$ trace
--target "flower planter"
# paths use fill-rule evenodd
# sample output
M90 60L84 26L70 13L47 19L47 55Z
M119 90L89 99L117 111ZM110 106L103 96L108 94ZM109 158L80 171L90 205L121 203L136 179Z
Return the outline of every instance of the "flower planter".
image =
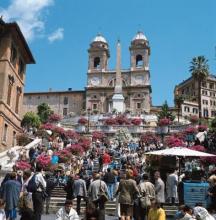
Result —
M78 131L81 132L85 132L86 130L86 129L85 125L79 125L78 127Z
M169 130L168 126L161 126L160 129L160 133L163 134L167 134Z

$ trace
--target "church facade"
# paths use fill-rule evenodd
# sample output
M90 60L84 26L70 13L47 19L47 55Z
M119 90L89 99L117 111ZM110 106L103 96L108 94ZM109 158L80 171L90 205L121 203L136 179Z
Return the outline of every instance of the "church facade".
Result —
M130 68L126 70L124 69L120 69L120 61L121 54L117 54L119 60L115 70L110 70L108 64L110 56L109 45L106 40L102 35L97 35L90 44L88 51L89 58L88 61L87 80L87 84L84 91L67 91L59 93L57 91L47 92L37 92L25 93L24 98L24 113L28 111L37 112L37 106L45 100L56 113L66 116L68 114L72 112L79 114L84 110L90 110L96 113L105 113L113 111L113 98L115 91L116 83L120 82L120 81L116 79L117 72L120 77L122 87L121 89L124 100L124 111L128 111L136 113L142 113L144 112L149 113L151 108L151 94L150 73L149 66L150 48L148 40L142 32L138 32L132 40L129 47L130 59ZM76 105L68 103L71 102L80 103L79 107ZM65 106L64 101L67 99L68 101ZM58 97L58 95L64 95L64 97ZM78 96L81 100L76 100ZM74 96L76 93L76 99Z

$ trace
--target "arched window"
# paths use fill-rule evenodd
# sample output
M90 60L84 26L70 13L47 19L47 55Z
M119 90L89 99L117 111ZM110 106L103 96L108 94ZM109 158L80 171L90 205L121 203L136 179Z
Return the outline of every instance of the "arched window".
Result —
M143 66L143 60L142 55L138 54L136 57L136 67L138 67L138 68Z
M99 67L100 69L100 58L99 57L95 57L94 60L94 68L98 69Z

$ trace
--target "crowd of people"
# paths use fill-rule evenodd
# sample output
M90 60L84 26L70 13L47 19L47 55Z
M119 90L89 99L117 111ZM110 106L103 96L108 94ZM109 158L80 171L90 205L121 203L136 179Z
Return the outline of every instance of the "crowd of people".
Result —
M49 142L45 145L40 145L35 148L31 148L28 152L20 151L20 158L24 159L28 158L32 164L30 170L20 171L15 166L13 172L6 174L1 184L0 197L0 219L16 219L18 209L21 220L27 220L31 219L40 220L44 209L46 214L49 214L49 207L53 189L57 186L61 186L66 191L65 205L56 212L56 220L74 220L82 218L94 220L97 219L101 220L105 219L105 205L107 201L113 201L116 205L116 217L123 220L130 220L133 218L136 220L166 220L166 213L162 206L166 203L171 205L175 205L184 203L184 201L181 183L188 178L187 172L181 180L177 170L173 168L162 174L159 170L150 170L150 164L143 154L144 150L143 145L137 142L113 145L109 145L99 142L92 144L91 148L81 156L72 156L69 162L62 163L60 168L50 171L45 171L43 166L36 160L38 155L45 154L51 156L60 149L64 149L65 145L59 138L55 143ZM209 201L208 212L200 203L193 209L186 205L181 205L174 219L208 219L201 216L213 217L216 210L216 176L212 175L209 179L210 185L208 193ZM86 207L84 214L81 208L81 202L83 199ZM76 207L73 206L73 200L76 200ZM184 169L187 171L187 165Z

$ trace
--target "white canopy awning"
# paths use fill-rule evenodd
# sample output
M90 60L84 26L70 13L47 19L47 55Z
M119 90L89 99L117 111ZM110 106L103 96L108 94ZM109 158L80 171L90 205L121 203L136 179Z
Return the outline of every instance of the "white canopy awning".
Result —
M146 155L150 155L167 156L171 156L188 157L216 157L216 155L193 150L183 147L175 147L171 148L162 150L154 151L146 153Z

